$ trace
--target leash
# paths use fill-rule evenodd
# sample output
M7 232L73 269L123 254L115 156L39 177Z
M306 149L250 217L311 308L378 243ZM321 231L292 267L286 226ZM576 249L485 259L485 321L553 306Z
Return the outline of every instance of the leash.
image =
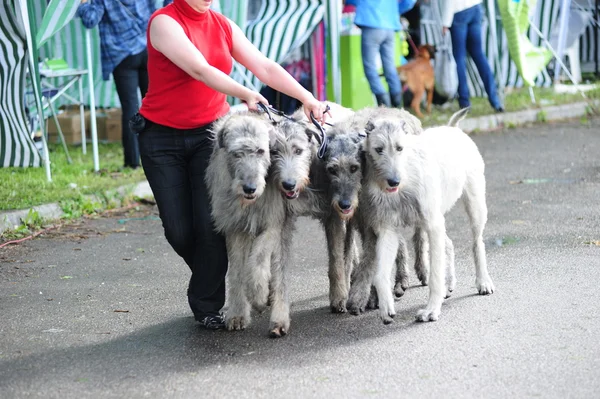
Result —
M321 134L320 136L311 132L312 136L318 141L319 147L317 154L318 158L322 159L327 149L328 140L323 127L314 116L313 112L311 110L310 117L311 121L317 128ZM275 109L274 107L265 105L261 101L256 106L266 113L270 121L275 125L279 122L273 118L272 114L282 117L290 121L295 122L299 122L299 121L280 110ZM323 114L324 114L330 111L329 105L326 105L326 108ZM333 126L333 124L325 122L326 125Z
M418 48L414 42L408 30L406 30L404 31L407 37L407 39L413 50L415 54L415 56L418 55L419 51Z

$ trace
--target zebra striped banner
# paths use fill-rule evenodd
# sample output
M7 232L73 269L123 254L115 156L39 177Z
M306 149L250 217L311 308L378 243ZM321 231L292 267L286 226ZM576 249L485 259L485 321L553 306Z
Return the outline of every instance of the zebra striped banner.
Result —
M283 63L291 52L305 42L324 16L324 9L320 0L271 0L263 1L255 19L247 24L245 31L248 38L264 55L278 63ZM260 88L263 84L251 72L238 65L232 73L232 77L240 83ZM238 99L231 99L234 104L240 103Z
M595 70L595 57L600 54L600 27L598 27L598 34L595 33L595 29L600 23L598 20L593 20L594 10L595 5L593 0L586 1L574 1L575 5L574 4L575 9L588 12L588 13L592 14L592 22L586 29L584 33L580 38L580 59L582 70L583 71L591 72Z
M80 3L80 0L51 0L41 21L36 39L38 47L42 45L65 26L74 16Z
M0 2L0 153L0 167L36 167L41 165L41 157L31 138L24 109L25 93L24 83L28 64L25 27L20 23L20 16L16 12L18 8L14 0Z

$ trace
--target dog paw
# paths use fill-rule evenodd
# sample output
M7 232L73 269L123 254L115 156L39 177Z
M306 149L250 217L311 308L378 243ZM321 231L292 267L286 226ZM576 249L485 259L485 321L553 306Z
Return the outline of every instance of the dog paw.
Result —
M373 289L372 289L368 300L366 305L366 309L378 309L379 306L378 301L378 297L376 291Z
M357 304L348 303L347 306L348 312L353 315L359 315L365 312L365 307Z
M337 300L333 299L330 302L330 308L332 313L347 313L346 304L347 299L341 299Z
M231 331L235 331L244 330L247 326L249 323L249 319L243 316L233 316L229 317L230 316L226 317L226 325L228 330Z
M492 294L495 290L494 284L493 284L492 280L488 277L487 279L483 279L479 281L476 282L476 284L478 291L480 295L488 295Z
M428 276L426 273L422 272L417 272L417 276L423 287L428 285Z
M456 277L453 275L447 275L446 278L446 286L449 293L453 292L455 290L456 284Z
M396 314L395 311L391 310L393 311L388 311L380 312L380 317L383 322L383 324L387 325L392 323L394 318Z
M416 320L421 322L436 321L439 319L439 316L442 310L436 309L425 308L418 311L416 315Z
M278 323L274 323L270 329L269 332L269 336L272 338L280 338L286 335L287 335L289 329L289 325L287 326L283 324Z
M403 296L407 287L405 287L399 282L395 284L394 291L394 296L397 298L399 298Z
M337 314L346 313L347 311L346 306L343 304L339 304L333 305L334 304L330 305L331 312Z

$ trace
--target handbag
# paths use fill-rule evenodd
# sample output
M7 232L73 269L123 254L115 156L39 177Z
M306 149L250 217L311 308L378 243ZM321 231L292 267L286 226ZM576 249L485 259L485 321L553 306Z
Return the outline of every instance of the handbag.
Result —
M458 79L456 62L455 62L451 48L451 42L450 35L447 33L444 37L444 42L442 46L438 46L437 49L434 62L435 82L435 91L440 95L446 97L450 100L456 96L458 89Z

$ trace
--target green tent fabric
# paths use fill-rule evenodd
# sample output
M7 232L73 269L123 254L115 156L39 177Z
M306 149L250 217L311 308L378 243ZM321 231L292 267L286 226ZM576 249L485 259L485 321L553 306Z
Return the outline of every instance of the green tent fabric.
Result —
M52 0L48 5L40 25L36 37L36 41L39 48L41 46L70 22L74 16L80 3L80 0Z
M30 126L24 109L25 91L25 78L28 64L27 41L26 29L20 16L19 0L0 1L0 167L39 167L41 163L41 157L31 137Z
M249 21L244 30L249 40L266 56L279 63L283 63L291 52L304 43L324 16L323 1L315 0L269 0L262 3L256 19ZM251 72L240 66L234 69L232 76L235 80L250 87L260 88L263 84ZM231 99L234 104L240 103L238 99Z
M536 0L498 0L498 5L502 20L502 23L507 36L509 53L526 85L531 87L535 85L535 78L545 67L552 57L552 53L546 49L534 46L527 36L527 31L529 27L529 11L530 7L535 9L536 4Z

